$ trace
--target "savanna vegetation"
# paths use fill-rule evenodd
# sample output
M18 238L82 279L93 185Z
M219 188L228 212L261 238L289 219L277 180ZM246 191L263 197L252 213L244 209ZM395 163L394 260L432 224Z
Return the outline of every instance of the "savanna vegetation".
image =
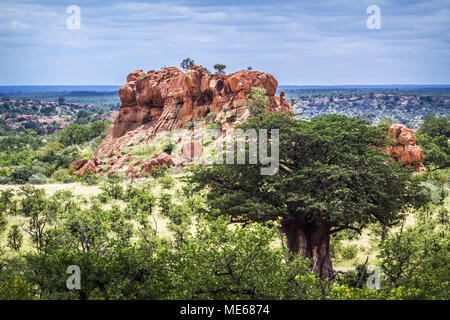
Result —
M73 182L77 180L68 167L69 162L92 155L110 123L81 114L78 120L53 134L39 135L35 131L10 128L0 141L1 182L6 185L0 189L0 299L343 299L448 299L450 291L449 256L449 173L448 161L449 117L426 116L416 134L418 144L424 148L427 173L417 173L400 163L393 163L382 150L391 142L386 138L387 120L375 125L363 118L340 115L324 115L310 119L296 120L285 114L261 112L268 102L264 93L256 89L246 98L253 117L239 126L243 130L280 129L280 167L276 175L260 175L261 164L192 166L182 173L164 169L153 177L136 181L124 181L119 175L106 178L84 177L70 190L59 184L50 191L51 182ZM74 265L81 269L81 289L67 289L68 267ZM173 146L163 144L160 150L172 150ZM246 144L247 158L250 145Z

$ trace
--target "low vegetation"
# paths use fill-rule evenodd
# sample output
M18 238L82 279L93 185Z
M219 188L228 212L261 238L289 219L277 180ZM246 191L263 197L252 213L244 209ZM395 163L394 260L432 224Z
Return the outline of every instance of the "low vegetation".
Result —
M107 120L99 120L95 111L78 112L72 123L50 134L3 124L3 136L0 140L0 215L0 299L332 299L343 300L366 299L448 299L450 290L449 259L449 165L448 161L449 117L425 116L416 132L417 142L424 150L427 172L417 173L401 164L392 162L381 150L388 145L386 121L375 125L360 117L329 115L298 121L280 113L268 114L261 111L268 102L263 92L254 89L247 99L253 118L241 125L242 129L280 128L280 172L276 175L263 176L259 174L260 165L232 165L191 166L182 173L163 169L145 179L123 181L123 177L115 175L101 177L93 174L77 178L67 166L74 160L91 157L110 124ZM151 143L136 145L125 151L143 160L154 152L179 152L172 136L162 136ZM66 269L74 264L82 270L81 289L68 289ZM299 247L298 237L305 237L306 248ZM211 119L205 119L206 125L214 125Z

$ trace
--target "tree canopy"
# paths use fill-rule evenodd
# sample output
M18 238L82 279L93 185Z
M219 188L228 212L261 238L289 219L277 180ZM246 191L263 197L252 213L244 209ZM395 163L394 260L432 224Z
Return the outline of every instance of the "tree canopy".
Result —
M253 118L239 127L244 130L253 129L279 129L280 141L280 173L270 176L260 175L260 165L215 165L207 167L198 167L194 169L190 181L196 185L198 190L206 190L209 205L222 214L230 215L233 221L240 222L244 221L273 222L281 217L283 228L288 238L288 245L292 251L299 251L306 257L321 258L314 251L315 245L319 251L323 249L328 256L329 234L348 229L359 231L370 224L378 222L389 227L399 221L403 212L410 206L418 206L426 201L427 197L424 190L412 176L412 172L402 164L392 162L385 151L388 142L385 131L359 118L351 118L339 115L328 115L306 121L293 119L291 114L281 113L272 113ZM319 268L318 273L328 272ZM248 143L246 152L248 156Z
M450 116L438 117L433 115L424 116L423 122L417 133L417 141L424 151L424 164L427 166L433 166L432 170L448 168L450 165L450 147L449 143L450 135Z

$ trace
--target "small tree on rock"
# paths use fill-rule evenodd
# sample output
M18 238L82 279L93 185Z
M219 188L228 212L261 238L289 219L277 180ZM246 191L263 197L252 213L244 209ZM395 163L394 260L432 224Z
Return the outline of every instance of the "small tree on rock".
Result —
M180 65L183 70L185 71L189 70L193 65L194 67L194 60L193 60L190 58L187 58L183 59L183 60Z
M218 75L224 75L225 73L224 69L226 68L226 65L220 64L215 64L214 67L215 71L216 70L215 74Z

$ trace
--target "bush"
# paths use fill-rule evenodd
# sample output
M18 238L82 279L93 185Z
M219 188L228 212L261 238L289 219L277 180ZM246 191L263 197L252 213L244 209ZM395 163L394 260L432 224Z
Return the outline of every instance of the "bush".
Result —
M115 199L119 199L123 196L124 192L123 188L120 183L121 183L121 179L119 177L115 176L116 177L112 177L108 178L101 188L108 196Z
M0 234L6 229L7 221L3 214L3 212L1 212L0 215Z
M162 176L160 180L161 183L163 188L166 189L170 189L174 186L175 182L174 178L173 178L170 176Z
M173 149L174 149L175 145L174 143L169 143L163 147L163 151L168 154L171 154Z
M13 250L17 251L21 248L22 244L23 236L22 231L20 230L18 225L13 225L11 229L8 233L8 247L12 249Z
M44 184L46 181L47 177L41 173L35 173L37 174L33 174L30 178L29 176L28 182L32 184Z
M418 212L415 224L406 228L401 231L388 236L380 245L380 252L378 256L380 260L383 273L387 275L386 279L389 285L401 286L414 289L410 297L411 299L448 299L450 290L450 270L448 267L450 263L450 257L449 253L450 243L450 237L448 231L448 209L443 206L436 206Z
M15 167L11 173L10 177L12 182L18 184L25 184L29 181L28 180L34 173L31 169L24 166L18 166L20 167Z
M75 177L73 175L65 174L62 178L62 182L65 183L70 183L75 182Z
M355 269L347 272L339 278L339 282L346 285L350 287L355 287L359 284L360 279L361 281L359 288L361 288L366 285L367 280L370 275L365 264L358 264ZM363 271L364 273L362 280L361 278Z
M344 247L341 250L341 255L344 260L351 260L355 258L357 254L357 248L355 245L352 245Z
M95 185L99 183L99 178L93 173L89 170L86 170L83 176L79 178L82 184L89 185Z
M12 178L11 178L7 176L0 176L0 184L5 185L5 184L9 184L13 183L13 182Z
M164 164L160 167L156 166L152 168L151 175L153 178L157 178L162 177L166 175L166 171L168 170L168 166Z

